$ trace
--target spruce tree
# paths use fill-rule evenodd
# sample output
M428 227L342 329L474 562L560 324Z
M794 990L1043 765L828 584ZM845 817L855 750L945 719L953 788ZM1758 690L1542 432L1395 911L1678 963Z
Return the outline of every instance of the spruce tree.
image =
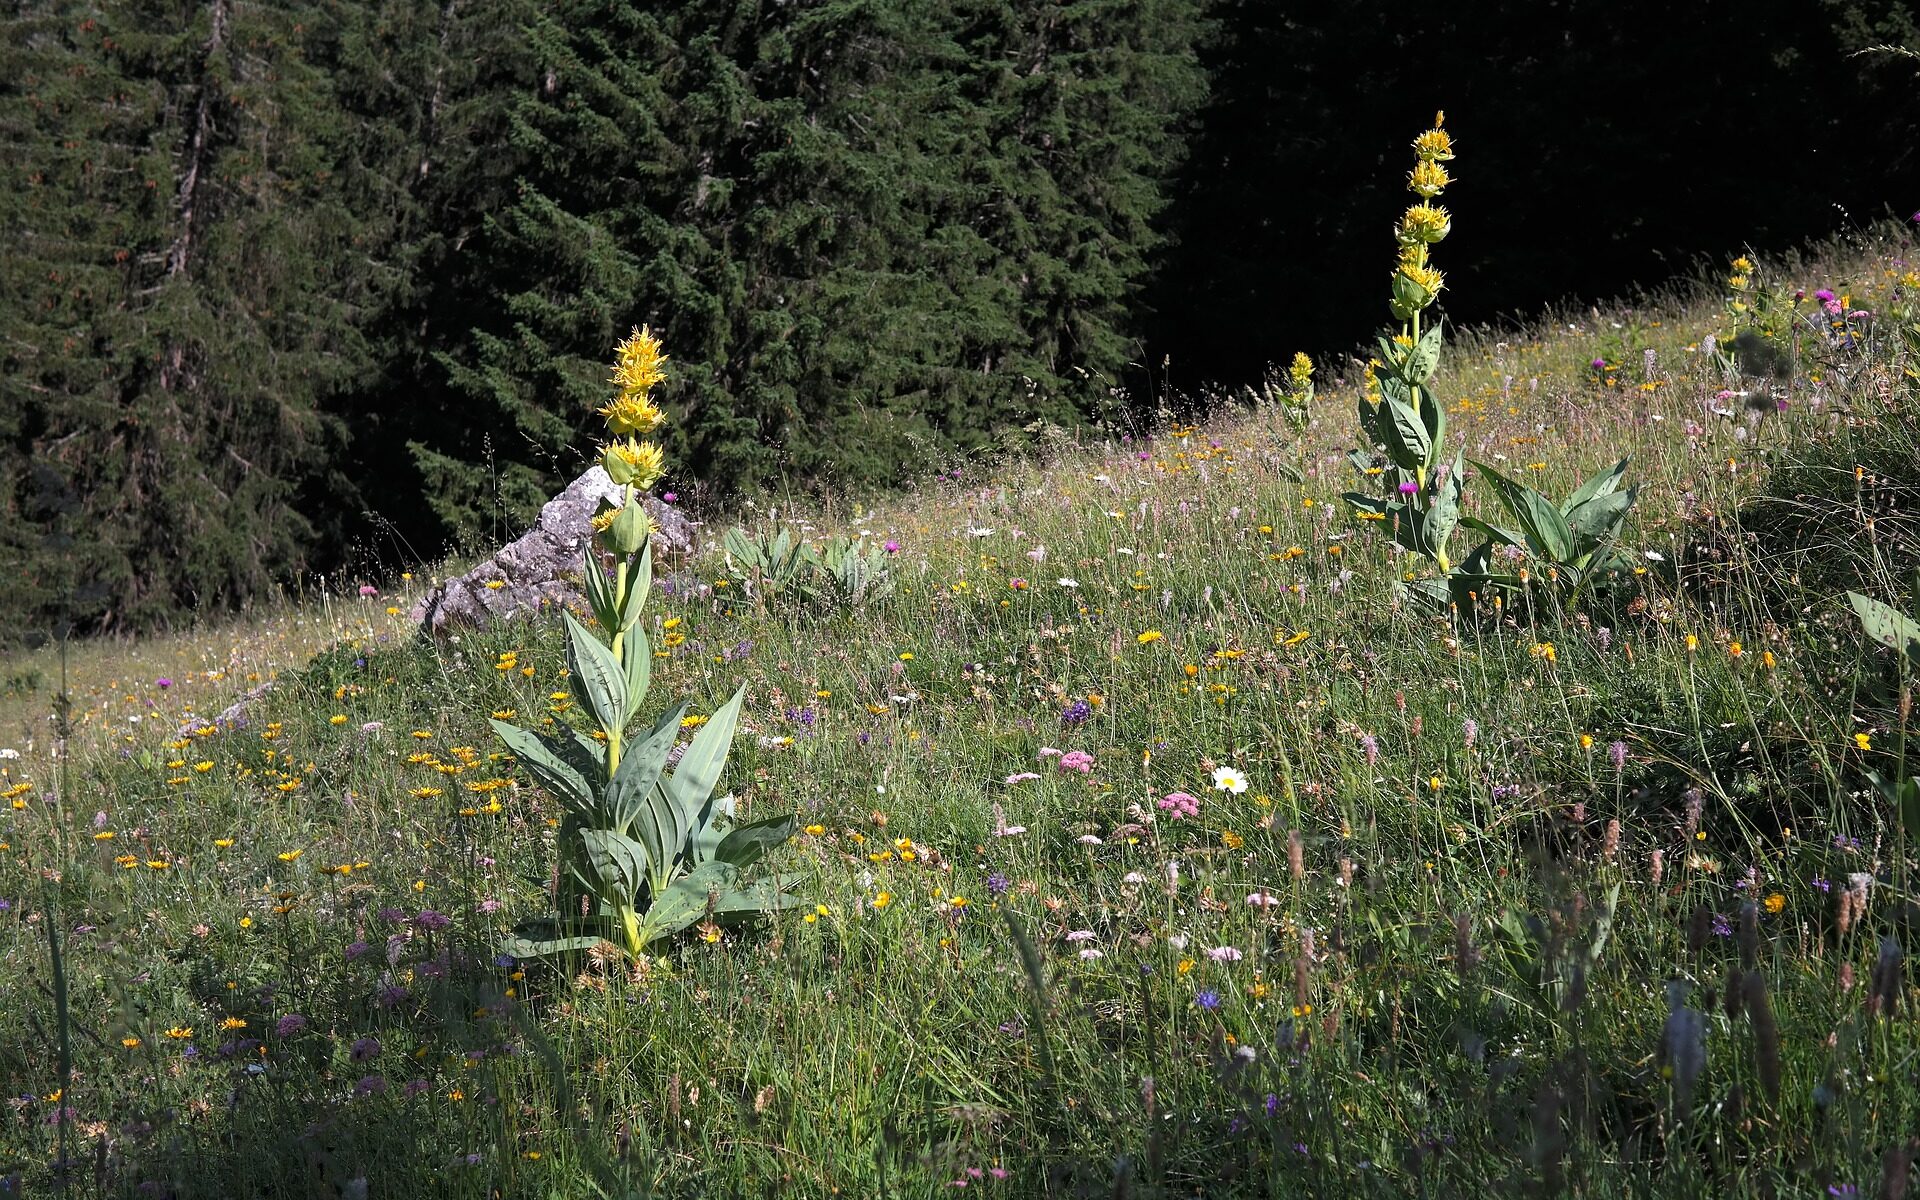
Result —
M367 228L342 200L334 168L338 136L327 79L303 60L302 41L314 11L238 0L115 6L46 0L17 10L0 121L16 153L2 213L7 241L4 361L7 456L33 468L8 472L9 549L29 554L51 507L67 507L74 578L84 583L77 618L103 628L150 626L183 605L237 603L300 571L313 533L299 496L338 448L320 398L359 385L369 367L353 309L360 292L354 242ZM26 616L43 616L73 581L56 578L57 559L34 554L27 569L39 592Z

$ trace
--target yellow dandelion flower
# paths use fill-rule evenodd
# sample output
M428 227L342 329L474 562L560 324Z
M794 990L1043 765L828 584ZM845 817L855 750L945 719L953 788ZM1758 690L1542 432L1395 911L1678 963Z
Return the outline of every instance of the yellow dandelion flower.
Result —
M1137 644L1144 646L1163 640L1164 634L1156 629L1150 629L1137 635L1136 640Z
M1872 747L1869 734L1861 732L1853 734L1853 738L1858 748L1862 751L1870 751Z

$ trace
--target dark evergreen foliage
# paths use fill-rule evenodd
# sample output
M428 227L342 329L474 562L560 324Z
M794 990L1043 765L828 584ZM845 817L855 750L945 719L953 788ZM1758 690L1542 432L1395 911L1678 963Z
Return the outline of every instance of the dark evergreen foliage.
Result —
M1118 388L1153 394L1147 366L1171 353L1181 382L1246 380L1297 346L1343 349L1374 324L1382 228L1399 204L1380 165L1439 106L1473 154L1458 193L1475 208L1448 246L1462 318L1658 280L1694 254L1830 232L1837 202L1861 218L1920 204L1911 190L1920 126L1909 60L1846 55L1916 36L1909 0L1599 5L1585 0L1425 9L1343 0L1308 9L1242 0L698 0L14 0L0 24L0 573L0 629L150 627L193 605L238 605L313 570L374 570L509 534L578 462L611 347L633 324L653 324L671 352L675 488L884 485L956 454L1016 441L1023 426L1115 418Z

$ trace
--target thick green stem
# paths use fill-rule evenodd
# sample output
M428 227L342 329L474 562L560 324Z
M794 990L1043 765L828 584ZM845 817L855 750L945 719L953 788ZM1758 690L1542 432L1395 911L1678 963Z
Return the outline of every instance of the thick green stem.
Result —
M608 748L607 771L609 779L618 768L622 745L623 729L606 729ZM624 625L624 611L628 593L628 572L625 563L620 563L616 572L616 585L614 609ZM612 632L611 647L614 657L624 670L626 646L623 627ZM622 507L634 501L634 490L630 483L623 488Z

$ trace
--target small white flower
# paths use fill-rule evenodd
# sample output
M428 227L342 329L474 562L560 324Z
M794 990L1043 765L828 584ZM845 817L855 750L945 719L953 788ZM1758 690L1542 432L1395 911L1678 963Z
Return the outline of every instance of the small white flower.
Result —
M1089 834L1079 836L1077 840L1079 844L1088 845L1099 845L1103 844L1102 839L1095 835Z
M1092 930L1076 930L1068 933L1065 940L1071 943L1076 943L1094 940L1097 936Z
M16 749L10 748L0 748L0 760L16 760L21 757L20 753Z
M1130 871L1122 879L1123 884L1142 884L1146 882L1145 876L1137 871Z
M1001 837L1010 837L1022 835L1027 831L1027 827L1015 825L994 831L995 835Z
M1652 550L1643 551L1645 559L1656 562L1664 562L1666 557L1659 552Z
M1223 766L1215 769L1212 774L1213 787L1218 790L1238 795L1248 790L1249 782L1245 774L1232 767Z
M1176 950L1184 950L1189 943L1189 937L1184 934L1173 934L1168 937L1168 942L1171 947Z
M1071 578L1063 577L1058 580L1058 585L1063 588L1076 589L1080 586L1078 582Z
M1103 952L1096 948L1085 948L1079 951L1079 957L1083 960L1090 961L1100 959L1104 957Z
M968 532L970 536L977 538L982 538L990 536L995 532L992 528L973 527L969 527Z
M1278 899L1267 892L1263 890L1248 895L1246 904L1256 907L1269 907L1281 903Z

